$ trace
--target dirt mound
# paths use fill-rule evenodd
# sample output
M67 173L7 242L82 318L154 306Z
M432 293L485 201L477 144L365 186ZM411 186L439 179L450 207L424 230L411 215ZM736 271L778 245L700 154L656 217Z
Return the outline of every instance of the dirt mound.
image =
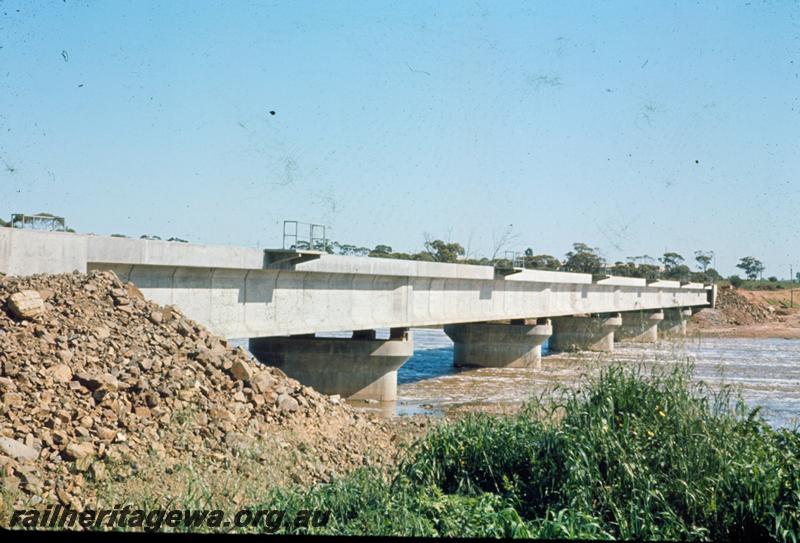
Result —
M730 325L747 325L772 322L776 319L775 310L767 304L754 298L746 296L746 292L731 288L719 288L717 295L716 309L702 309L693 319L697 325L719 326Z
M324 396L288 377L279 370L258 364L241 348L234 349L173 307L162 307L145 300L133 284L123 284L112 272L96 272L89 274L43 275L26 278L0 277L0 469L4 493L13 489L13 502L33 504L58 500L77 509L95 502L91 483L101 483L109 477L119 480L134 475L145 460L154 458L169 472L169 467L190 460L206 469L229 470L238 451L258 450L257 464L266 465L280 451L299 448L305 455L286 457L293 467L289 477L298 482L326 478L368 461L362 452L392 439L387 430L332 397ZM258 449L252 447L258 440L267 442ZM110 476L108 466L116 466Z

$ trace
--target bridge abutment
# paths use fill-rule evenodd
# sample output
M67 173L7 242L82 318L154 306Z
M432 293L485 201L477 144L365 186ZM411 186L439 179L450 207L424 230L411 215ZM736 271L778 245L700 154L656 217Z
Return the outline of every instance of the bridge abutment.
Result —
M657 341L658 337L658 324L664 320L664 313L660 310L641 310L643 311L622 312L622 325L615 334L615 340L619 341L645 343L653 343Z
M294 336L255 338L249 339L249 350L260 362L280 368L287 375L324 394L337 394L350 399L369 399L381 401L397 401L397 371L413 354L413 340L408 329L392 329L389 340L375 339L375 334L370 331L356 331L351 338L323 338L303 336Z
M669 337L680 337L685 336L686 332L687 320L692 316L692 309L676 308L663 309L664 319L658 323L658 332Z
M611 315L591 316L559 317L553 319L553 334L549 344L551 351L613 351L615 331L622 325L622 317L616 313Z
M527 324L523 321L512 321L511 324L485 323L448 324L444 328L444 332L454 341L454 366L463 366L533 368L541 368L541 345L552 335L552 326L549 319L540 319L533 323Z

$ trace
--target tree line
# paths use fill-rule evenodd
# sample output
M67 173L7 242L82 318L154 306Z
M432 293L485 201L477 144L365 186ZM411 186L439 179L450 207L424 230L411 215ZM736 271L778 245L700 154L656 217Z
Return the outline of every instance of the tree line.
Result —
M694 270L683 256L676 252L666 252L659 258L646 255L628 257L625 261L607 262L599 253L598 249L582 242L573 243L572 248L561 259L549 254L537 254L531 247L513 257L495 258L482 257L474 258L467 257L464 246L459 243L435 239L425 241L422 251L413 253L395 252L390 245L380 244L372 248L328 241L325 246L313 247L317 250L324 250L329 253L350 256L364 256L421 261L514 267L552 271L560 271L642 278L649 280L661 279L709 283L724 279L711 265L714 261L714 251L699 250L693 253ZM763 263L755 257L748 256L740 259L737 265L749 279L757 279L765 269ZM299 242L297 249L309 249L308 242ZM738 276L731 276L731 281L735 284L742 281Z
M572 249L561 259L549 254L537 254L530 247L520 254L514 253L512 257L497 258L500 247L509 240L510 229L502 237L492 257L467 258L464 246L457 242L447 242L437 239L429 239L425 241L423 250L415 253L394 252L392 246L380 244L372 248L330 241L315 241L314 250L322 250L332 254L351 256L364 256L422 261L512 267L553 271L560 271L642 278L649 280L664 279L710 283L724 279L711 265L714 260L714 251L697 250L693 254L696 270L691 269L682 255L675 252L665 252L659 259L646 255L627 257L626 261L617 261L610 265L600 254L598 249L581 242L573 243ZM752 256L741 257L737 266L750 281L762 277L765 267L760 260ZM295 248L303 250L312 249L308 241L299 240ZM728 278L734 286L739 286L743 281L737 274ZM139 239L152 240L162 240L160 236L144 234ZM170 236L166 241L188 243L185 239ZM0 219L0 227L13 225ZM54 217L48 213L39 213L38 217ZM128 236L115 233L110 236L127 238ZM768 280L775 282L778 278L771 276ZM800 282L800 271L796 277ZM75 232L70 227L67 232Z

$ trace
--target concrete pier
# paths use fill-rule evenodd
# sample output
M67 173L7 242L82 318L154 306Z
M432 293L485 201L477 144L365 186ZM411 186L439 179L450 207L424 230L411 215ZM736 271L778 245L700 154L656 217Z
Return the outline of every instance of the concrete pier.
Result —
M663 309L664 319L658 323L658 330L661 335L668 337L680 337L685 336L686 330L687 320L692 316L692 309L675 308Z
M353 338L321 338L310 336L300 336L253 338L249 339L249 350L262 363L280 368L287 375L324 394L337 394L352 399L372 399L380 401L397 401L397 371L413 354L413 340L409 331L401 328L391 330L390 340L377 340L373 331L356 331Z
M612 315L590 316L560 317L553 320L553 333L549 345L552 351L613 351L615 331L622 325L622 317L617 313Z
M528 322L520 319L507 324L495 323L474 323L445 325L444 331L454 342L454 366L463 366L531 368L541 368L541 345L552 335L552 326L549 319L539 319Z
M643 311L622 312L622 325L617 331L615 335L615 340L620 341L644 343L653 343L657 341L658 337L658 325L664 318L664 313L660 310L641 310Z

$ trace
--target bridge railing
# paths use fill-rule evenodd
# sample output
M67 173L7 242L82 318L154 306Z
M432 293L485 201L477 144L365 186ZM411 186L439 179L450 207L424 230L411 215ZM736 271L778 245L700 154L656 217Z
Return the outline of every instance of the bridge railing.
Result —
M307 250L326 251L328 246L327 231L327 227L323 225L290 220L283 221L283 249L292 249Z

